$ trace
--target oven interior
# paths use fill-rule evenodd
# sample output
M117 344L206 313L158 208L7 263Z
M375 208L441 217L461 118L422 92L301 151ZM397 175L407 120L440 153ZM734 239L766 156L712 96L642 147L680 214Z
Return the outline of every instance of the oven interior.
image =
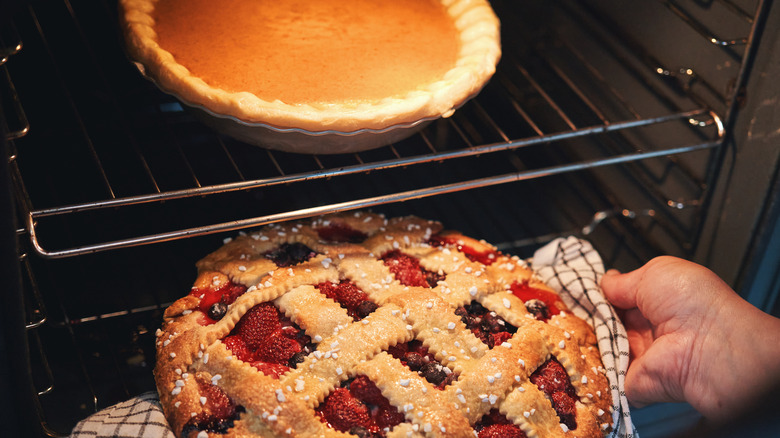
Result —
M736 121L772 2L727 0L587 1L492 1L502 24L503 56L497 72L485 89L448 119L438 120L407 140L367 152L335 155L299 155L265 150L217 134L140 75L124 54L114 0L30 2L18 8L0 36L0 93L9 148L8 161L17 201L17 234L26 316L27 352L35 390L32 397L43 434L60 437L90 413L153 388L154 334L166 306L187 292L195 276L195 261L244 228L337 211L367 209L393 216L411 214L442 221L446 226L496 244L501 251L525 257L555 237L573 234L593 241L608 267L629 271L661 253L696 259L709 241L706 223L714 215L715 187L728 157ZM685 405L638 410L635 415L642 436L663 436L697 420Z

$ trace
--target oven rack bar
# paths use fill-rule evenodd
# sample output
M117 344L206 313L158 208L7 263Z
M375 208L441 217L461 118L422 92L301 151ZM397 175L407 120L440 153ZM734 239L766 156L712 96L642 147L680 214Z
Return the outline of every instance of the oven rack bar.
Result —
M611 218L621 218L632 220L643 217L652 218L656 217L656 210L648 209L637 211L626 209L616 208L612 209L597 211L591 217L589 221L569 230L560 232L554 231L544 234L516 239L508 239L502 242L495 243L495 248L513 255L518 248L531 247L537 247L560 237L575 236L586 238L591 235ZM74 317L68 317L66 321L53 321L54 326L76 325L87 324L109 319L126 317L130 315L152 312L162 312L174 302L168 301L154 304L116 310L105 313ZM33 276L28 263L26 267L30 276Z
M304 173L286 175L258 180L242 181L232 183L198 187L190 189L161 192L151 194L110 199L102 201L69 205L30 211L31 220L52 216L100 209L121 207L147 203L165 201L252 189L312 180L324 179L364 172L383 170L488 154L593 135L659 124L682 119L695 126L708 126L713 123L717 126L719 140L724 134L722 121L718 115L706 108L658 117L611 123L523 139L461 149L359 164ZM646 157L640 156L635 159L641 159Z
M7 140L12 140L20 138L27 134L30 128L29 122L7 67L4 63L0 62L0 70L2 70L0 82L3 82L0 86L0 97L3 97L4 101L0 103L4 106L2 112L5 116L0 122L5 125L4 131ZM16 157L11 156L8 160L12 160ZM21 49L21 43L18 48Z
M22 50L22 43L16 27L13 23L11 23L0 29L0 65L4 64L14 55L18 53Z
M62 258L94 253L103 251L208 235L216 233L246 229L263 225L327 214L368 208L386 204L406 201L479 188L543 177L547 176L646 159L716 148L722 144L720 140L670 149L629 154L562 165L535 170L507 174L396 193L392 194L297 210L281 213L156 234L60 250L48 250L40 244L35 230L36 224L32 214L27 214L27 224L32 244L37 253L47 258Z
M738 45L746 45L749 39L748 36L732 38L726 38L718 36L707 26L698 20L676 1L672 0L663 0L663 4L671 11L709 42L717 46L728 47ZM740 9L734 9L735 14L746 20L749 23L751 23L752 18L741 13Z

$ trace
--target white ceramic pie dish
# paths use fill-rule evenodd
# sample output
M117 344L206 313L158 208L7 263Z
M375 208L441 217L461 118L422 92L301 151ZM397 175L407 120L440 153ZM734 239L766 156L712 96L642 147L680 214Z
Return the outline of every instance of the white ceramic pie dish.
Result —
M231 92L212 86L193 74L158 43L153 14L156 0L121 0L121 17L130 57L142 73L162 90L175 97L204 123L220 132L250 144L289 152L327 154L356 152L378 147L402 140L419 131L430 121L451 115L455 110L477 94L492 76L501 53L499 38L499 22L485 0L441 0L459 33L459 49L457 61L441 78L402 95L370 100L360 103L290 104L277 100L268 101L248 92Z

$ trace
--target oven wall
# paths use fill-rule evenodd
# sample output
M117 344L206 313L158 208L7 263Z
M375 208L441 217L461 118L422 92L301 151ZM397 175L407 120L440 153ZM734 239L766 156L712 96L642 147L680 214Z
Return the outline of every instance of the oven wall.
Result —
M778 187L778 174L780 170L780 80L780 29L780 6L773 4L767 18L767 25L761 37L743 102L739 109L725 153L722 169L713 191L713 198L694 260L707 266L750 298L752 302L766 309L777 295L776 285L772 291L771 279L754 279L778 270L779 265L771 260L776 259L780 246L769 246L773 233L777 234Z

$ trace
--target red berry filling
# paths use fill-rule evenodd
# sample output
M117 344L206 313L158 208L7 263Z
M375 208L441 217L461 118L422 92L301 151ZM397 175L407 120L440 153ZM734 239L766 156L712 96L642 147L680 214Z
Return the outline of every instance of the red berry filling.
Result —
M353 283L347 280L343 280L338 283L324 282L315 286L323 294L337 302L348 311L348 314L356 320L364 318L377 309L376 304L369 300L367 294L364 292Z
M348 432L354 428L360 428L372 433L378 433L379 429L377 425L371 421L369 410L367 406L351 394L347 388L337 388L329 395L317 409L320 416L333 428L343 432Z
M198 309L207 315L206 324L211 324L222 318L227 310L227 306L231 304L240 296L246 292L246 286L228 281L215 286L213 284L206 288L193 287L189 294L201 298Z
M542 364L530 377L531 382L538 386L551 400L552 404L562 423L566 425L568 429L573 430L577 428L575 413L576 392L570 381L569 377L565 369L555 358L551 358Z
M256 305L241 318L233 330L223 341L237 359L250 363L263 373L277 378L301 362L309 352L313 351L314 347L309 336L276 308L273 304L267 302Z
M456 309L455 313L460 316L463 322L472 332L477 337L491 349L496 345L500 345L508 339L517 331L516 327L508 323L494 312L490 311L475 301L467 305Z
M520 283L514 282L510 287L513 294L524 302L527 310L538 320L542 321L546 321L554 315L559 314L564 305L557 294L544 290L535 288L530 286L526 283Z
M317 253L305 245L298 243L282 243L279 247L265 253L264 256L273 261L278 267L289 267L306 261L315 256Z
M459 238L439 235L434 235L429 239L429 243L433 246L452 246L456 247L458 251L462 252L469 260L487 265L492 264L500 254L500 252L491 249L480 251L464 244Z
M445 276L427 270L420 266L419 260L396 250L384 254L381 258L394 276L400 283L406 286L415 286L431 288L436 286L438 282L444 280Z
M364 241L368 236L362 232L354 229L345 224L335 223L330 223L328 226L316 229L321 240L329 242L338 242L359 243Z
M240 406L236 406L223 390L217 386L197 377L196 381L201 395L206 401L201 412L189 420L183 428L181 436L188 436L191 431L208 431L225 434L233 425L240 413L244 412L244 408Z
M337 430L363 437L384 437L386 432L405 420L404 415L397 410L381 393L379 389L370 379L362 375L346 382L341 387L336 389L315 409L322 420Z
M493 409L483 416L474 426L478 438L527 438L526 434L517 426L508 420L506 416L502 414L496 409Z
M394 357L398 359L411 370L416 372L439 390L443 390L448 385L452 382L457 379L457 375L448 368L440 363L435 357L420 341L414 340L403 344L394 345L388 348L388 352Z

